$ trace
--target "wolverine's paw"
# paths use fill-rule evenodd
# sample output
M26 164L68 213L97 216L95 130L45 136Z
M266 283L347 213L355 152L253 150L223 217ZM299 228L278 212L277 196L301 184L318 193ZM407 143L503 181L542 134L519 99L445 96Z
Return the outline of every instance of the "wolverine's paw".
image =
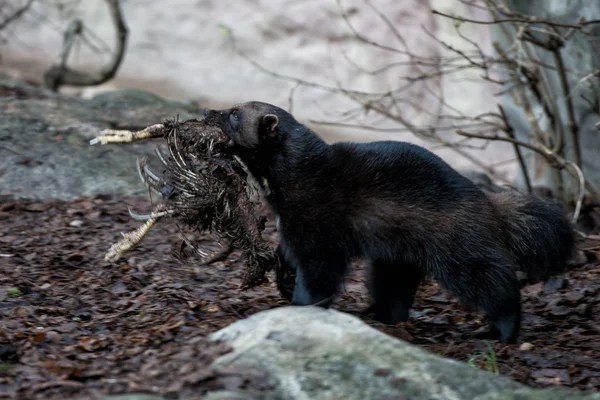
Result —
M374 303L360 313L364 315L368 316L381 323L387 325L395 325L400 322L406 322L409 317L409 310L404 307L391 307L391 305Z
M472 336L474 339L485 340L499 340L500 336L500 333L498 329L491 327L487 327L480 330L473 332Z
M290 267L284 260L280 255L277 264L275 268L275 279L277 287L280 292L281 296L286 300L291 301L292 299L296 283L296 271Z
M476 339L483 340L496 340L505 343L509 344L513 344L517 343L517 335L513 333L509 333L507 332L503 333L497 328L492 326L484 330L478 332L474 332L472 336Z
M294 299L291 301L291 305L300 306L315 306L325 308L329 308L329 307L333 301L334 297L334 295L322 299L311 303L307 303L307 302Z

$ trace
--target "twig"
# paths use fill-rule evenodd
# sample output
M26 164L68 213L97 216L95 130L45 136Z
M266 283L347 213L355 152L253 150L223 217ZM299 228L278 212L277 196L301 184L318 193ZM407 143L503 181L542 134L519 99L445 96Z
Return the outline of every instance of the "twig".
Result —
M489 136L466 132L460 130L456 133L462 136L481 139L490 140L506 141L527 148L540 154L544 157L556 168L560 170L564 169L568 172L581 183L577 203L582 202L584 191L587 190L596 200L600 200L600 193L590 182L585 179L581 170L576 164L565 159L548 148L541 144L537 146L508 137L494 136Z
M520 148L518 144L512 143L515 152L517 156L520 167L523 174L528 193L532 193L532 187L528 171L523 157ZM510 124L504 109L501 105L498 105L499 110L503 120L504 120L506 127L506 133L511 139L515 139L514 128Z
M66 62L72 46L75 34L81 33L82 26L80 21L78 30L76 20L70 27L65 34L65 39L63 43L63 48L58 63L50 68L44 75L44 82L46 86L53 90L58 90L62 85L83 86L92 86L99 85L113 78L115 75L124 57L128 34L128 30L121 13L119 0L106 0L109 7L113 22L117 31L117 42L114 56L109 64L98 73L85 73L76 71L66 66Z
M296 89L301 85L300 83L296 83L296 84L290 91L288 98L288 111L291 115L293 111L293 99Z
M578 177L578 182L579 194L576 203L576 207L573 216L572 222L574 223L578 220L582 206L584 198L585 190L585 178L579 166L573 162L567 161L568 165L570 165L576 173Z
M521 15L518 17L512 17L501 19L495 19L487 21L476 20L448 14L434 9L431 13L462 22L465 22L478 24L491 25L507 23L520 23L533 24L535 23L549 25L559 27L580 29L586 26L594 24L600 24L600 20L583 21L577 24L566 24L534 16L526 16L522 14L514 13L510 13Z
M564 99L566 104L568 124L567 124L573 143L575 163L580 169L582 166L581 153L579 135L579 127L575 122L574 106L570 92L569 85L561 52L561 48L556 48L553 52L559 75L561 87L563 91Z
M353 24L350 21L347 13L344 9L341 3L341 0L336 0L338 6L341 12L341 15L346 25L351 31L357 39L364 43L379 49L399 54L409 55L408 52L376 42L366 37L357 31Z
M387 16L372 4L371 0L363 0L380 18L388 27L389 29L403 46L406 51L408 51L408 45L404 38L401 34L399 30L398 30Z
M35 0L28 0L27 3L10 15L0 23L0 31L7 27L9 24L15 21L21 17L31 6L32 4Z
M494 177L501 179L495 170L464 150L464 142L473 138L486 140L486 146L495 140L508 142L512 145L528 191L532 191L533 170L525 163L529 155L543 167L551 166L554 194L562 201L565 197L563 190L564 170L580 183L576 199L578 216L584 190L588 190L594 197L600 199L599 192L583 175L580 165L581 154L576 154L573 162L566 158L563 150L567 129L579 149L578 128L575 124L574 103L569 99L562 99L553 93L548 73L555 70L561 79L565 98L572 97L567 78L573 71L566 70L562 57L546 64L539 58L543 49L557 52L569 37L586 26L600 22L579 20L576 24L562 23L543 18L515 13L491 0L484 0L493 19L488 22L448 15L434 10L434 14L464 22L488 24L498 24L510 44L506 50L495 43L499 56L487 56L476 41L458 31L459 36L470 45L466 50L442 40L426 30L426 34L451 53L450 57L426 57L418 55L408 49L400 33L383 13L376 8L370 0L363 0L392 31L401 44L396 47L374 40L358 31L341 0L336 0L343 20L355 39L375 49L396 53L399 58L383 66L364 68L344 54L349 63L365 75L376 76L402 66L412 67L418 71L402 78L402 83L382 93L372 93L349 89L337 81L337 87L289 76L279 71L272 70L251 59L238 49L231 36L236 52L257 68L275 78L295 82L295 87L303 86L315 88L346 97L360 106L342 114L337 120L322 121L310 120L314 123L384 132L398 132L409 131L419 138L450 148ZM500 94L508 93L523 112L531 127L524 140L518 140L504 109L500 108L500 114L468 116L446 102L439 82L442 76L470 69L482 70L481 79L503 85L505 89ZM459 143L441 136L440 131L457 128L464 138ZM424 99L430 94L438 99L435 107L423 107ZM380 127L375 120L381 119L398 123L398 128ZM435 122L418 126L413 120L422 116L434 118ZM506 68L508 78L494 79L498 68ZM561 107L566 104L568 123L561 121ZM366 122L358 113L376 117ZM548 40L540 40L539 31L550 36ZM406 92L418 88L418 93L407 97ZM463 129L474 129L476 133L466 134ZM431 81L438 86L430 88ZM531 151L526 153L521 146ZM568 28L559 32L558 28Z

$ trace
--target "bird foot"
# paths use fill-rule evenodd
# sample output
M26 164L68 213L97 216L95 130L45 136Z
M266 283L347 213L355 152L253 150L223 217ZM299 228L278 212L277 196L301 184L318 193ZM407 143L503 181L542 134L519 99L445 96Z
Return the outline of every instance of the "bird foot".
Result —
M90 140L90 145L101 144L103 145L113 143L130 143L135 141L144 139L162 137L164 132L164 124L155 124L135 132L127 130L117 130L107 129L102 131L100 135Z

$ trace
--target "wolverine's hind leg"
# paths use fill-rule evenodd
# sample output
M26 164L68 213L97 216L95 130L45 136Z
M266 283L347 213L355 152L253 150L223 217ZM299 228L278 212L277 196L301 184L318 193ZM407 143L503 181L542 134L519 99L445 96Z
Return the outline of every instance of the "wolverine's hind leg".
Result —
M432 271L440 283L451 291L463 302L481 309L486 312L488 318L489 330L487 337L510 343L515 342L520 330L521 312L520 286L512 264L502 256L498 254L492 254L487 257L470 257L466 260L456 261L442 268L438 268Z
M415 264L405 263L391 262L379 260L372 260L372 275L370 281L370 289L373 299L373 304L364 312L370 314L374 314L374 318L379 321L386 324L394 324L408 320L409 315L409 310L413 302L416 291L424 276L422 271Z

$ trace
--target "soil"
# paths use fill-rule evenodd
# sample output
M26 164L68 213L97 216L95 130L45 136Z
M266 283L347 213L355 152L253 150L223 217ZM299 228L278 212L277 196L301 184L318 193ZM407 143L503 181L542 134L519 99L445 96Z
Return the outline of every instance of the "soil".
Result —
M286 304L272 282L244 291L240 290L244 270L238 252L208 267L179 262L171 253L179 249L181 232L211 248L210 238L185 230L174 223L158 223L138 247L114 264L103 261L104 253L119 237L119 232L129 232L140 225L128 216L127 205L139 212L151 210L148 202L135 198L101 196L68 201L40 201L0 198L0 398L53 399L82 396L86 398L134 391L176 396L186 398L219 388L241 388L259 394L273 389L270 380L259 371L247 369L217 370L210 368L211 360L230 350L224 345L207 341L207 335L251 314ZM558 387L587 391L600 390L600 261L600 241L590 240L583 244L587 261L549 282L523 287L524 312L522 333L518 344L508 345L475 339L474 334L485 326L482 314L466 310L450 295L433 282L426 282L418 293L411 319L394 327L384 326L361 315L369 300L364 281L365 266L357 263L348 277L344 289L332 307L356 315L375 328L444 356L470 363L473 367L494 370L532 387ZM263 234L275 245L278 238L271 221ZM590 226L598 226L598 213L585 215Z

